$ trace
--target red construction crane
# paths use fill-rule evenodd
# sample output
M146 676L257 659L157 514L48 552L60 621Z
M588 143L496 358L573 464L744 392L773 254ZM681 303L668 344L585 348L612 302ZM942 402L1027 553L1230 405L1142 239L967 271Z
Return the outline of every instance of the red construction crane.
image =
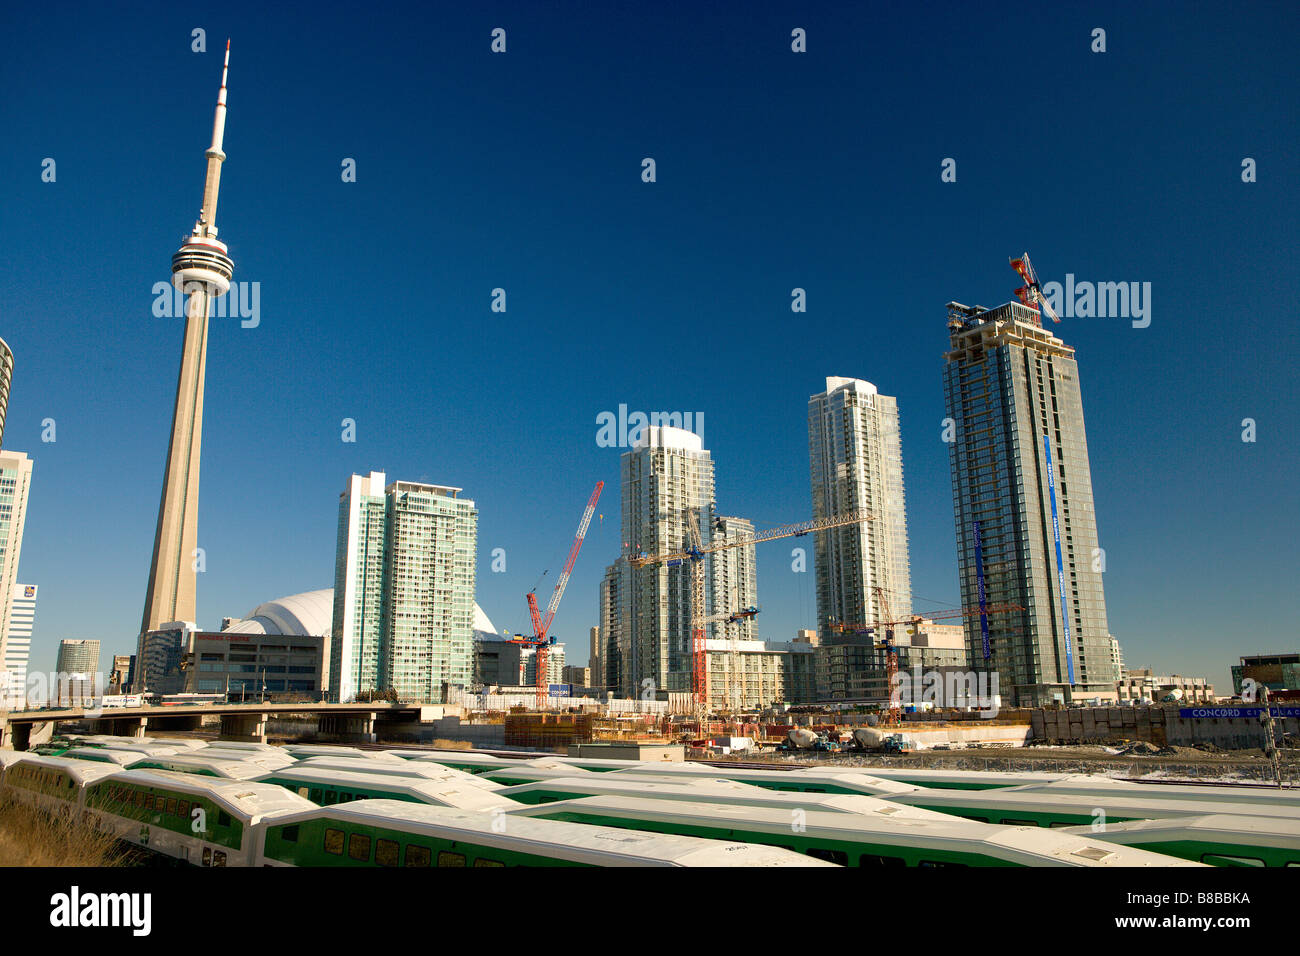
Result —
M543 618L538 607L535 587L526 594L533 632L532 637L518 636L509 640L513 643L535 647L535 661L537 704L543 706L549 696L547 658L547 649L555 640L549 636L549 630L581 548L603 486L603 481L598 481L587 503L565 565L552 594Z

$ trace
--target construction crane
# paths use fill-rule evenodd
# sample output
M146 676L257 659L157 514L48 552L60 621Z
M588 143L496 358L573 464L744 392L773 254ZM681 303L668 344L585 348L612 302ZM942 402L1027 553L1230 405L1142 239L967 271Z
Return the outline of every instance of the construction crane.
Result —
M702 724L708 710L708 681L704 606L704 558L712 553L777 539L802 536L815 532L875 520L875 516L862 509L793 524L780 526L750 535L730 537L703 545L695 509L687 509L687 545L685 549L657 555L639 554L628 556L628 562L634 569L661 564L673 568L689 562L691 591L691 619L692 687L697 715Z
M901 625L919 626L923 621L932 621L979 616L988 616L1024 611L1024 607L1014 604L1006 603L967 608L961 608L913 615L905 619L882 621L871 624L858 625L832 624L831 628L841 633L876 635L882 628L884 640L873 643L875 650L884 650L886 657L886 685L890 703L881 718L881 726L896 726L901 719L901 704L894 694L897 671L897 646L894 639L894 627ZM890 616L888 604L883 588L877 586L875 590L885 615Z
M705 625L716 623L724 626L723 636L727 644L727 663L728 673L726 710L722 712L724 716L737 714L742 709L743 699L743 689L740 682L741 672L739 665L740 660L736 642L738 638L728 636L725 629L726 625L739 624L753 619L760 611L755 605L728 612L721 612L707 617L701 622Z
M1019 259L1009 258L1009 263L1025 282L1024 286L1013 291L1021 303L1046 315L1055 323L1059 323L1060 319L1047 300L1026 251Z
M539 707L544 706L549 696L547 657L548 646L555 642L549 631L579 553L603 487L603 481L598 481L587 503L563 570L559 577L543 618L538 606L535 586L526 595L533 632L531 637L519 636L508 638L509 642L535 647L536 700Z

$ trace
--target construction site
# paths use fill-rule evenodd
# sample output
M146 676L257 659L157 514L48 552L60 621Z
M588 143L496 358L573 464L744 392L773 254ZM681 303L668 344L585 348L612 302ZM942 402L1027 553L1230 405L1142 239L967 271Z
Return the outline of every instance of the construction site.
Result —
M678 513L685 546L653 553L630 544L624 557L632 574L673 575L685 591L690 633L689 690L623 698L612 695L558 696L546 663L552 625L604 485L599 481L590 495L563 568L544 613L533 590L526 595L532 633L507 637L534 653L535 687L454 696L457 711L409 741L462 740L478 748L571 753L587 748L617 747L633 755L642 748L684 759L881 766L896 762L955 769L1080 769L1129 776L1155 772L1184 777L1294 780L1300 719L1291 710L1209 715L1168 703L1092 700L1085 706L1006 707L996 692L996 674L966 671L965 624L974 622L986 636L991 622L1026 610L1018 604L986 600L981 564L977 605L926 613L893 615L889 590L879 584L869 589L874 620L831 623L824 644L828 669L853 673L843 689L855 702L772 706L781 688L765 687L745 657L746 631L759 610L751 604L706 613L723 602L710 564L738 551L751 555L755 544L861 526L878 519L865 509L834 514L758 532L744 525L737 534L723 522L706 538L694 508ZM939 693L919 704L920 662L939 663Z

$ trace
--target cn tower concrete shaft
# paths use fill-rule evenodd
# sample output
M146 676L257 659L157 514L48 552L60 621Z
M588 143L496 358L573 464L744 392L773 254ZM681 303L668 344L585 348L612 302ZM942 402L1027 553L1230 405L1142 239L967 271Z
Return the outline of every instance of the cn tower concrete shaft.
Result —
M226 83L229 59L228 42L214 123L212 145L206 152L207 164L203 203L197 223L172 260L173 284L187 295L185 334L151 567L140 635L171 621L196 622L197 527L202 424L208 326L212 300L228 291L234 268L225 244L217 239L215 220L221 170L226 108ZM136 660L144 667L143 640Z

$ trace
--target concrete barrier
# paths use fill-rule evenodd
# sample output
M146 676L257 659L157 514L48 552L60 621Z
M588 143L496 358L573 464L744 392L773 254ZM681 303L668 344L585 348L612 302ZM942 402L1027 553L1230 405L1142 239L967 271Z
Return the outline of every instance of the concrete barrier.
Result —
M1054 744L1115 742L1120 739L1144 740L1156 745L1194 746L1200 744L1210 744L1221 749L1257 749L1263 746L1263 729L1255 717L1213 717L1197 718L1180 716L1180 705L1122 708L1068 708L1036 710L1030 717L1033 740ZM1300 734L1300 718L1288 717L1275 720L1276 733Z

